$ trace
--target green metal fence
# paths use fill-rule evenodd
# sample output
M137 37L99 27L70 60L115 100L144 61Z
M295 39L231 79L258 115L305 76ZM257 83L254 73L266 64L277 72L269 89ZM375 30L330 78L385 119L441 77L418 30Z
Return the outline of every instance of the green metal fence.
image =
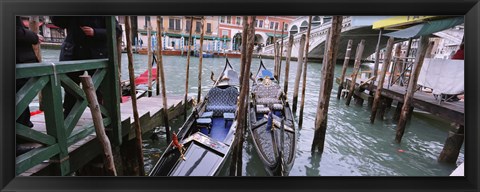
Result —
M115 17L108 17L107 23L109 55L109 59L104 59L42 63L20 64L16 66L16 79L28 78L27 83L16 93L16 111L15 116L17 120L21 114L38 94L42 93L42 103L44 112L46 132L39 132L16 122L16 135L23 139L42 144L43 146L16 157L16 174L18 175L35 166L47 160L52 163L56 164L59 175L65 175L71 173L69 160L68 147L76 143L95 131L93 123L85 125L81 128L74 130L81 116L86 109L88 104L86 97L81 87L68 77L66 73L96 69L96 71L92 77L96 90L100 91L104 99L103 103L100 108L103 116L103 120L112 144L117 146L121 144L121 129L119 103L120 103L118 69L115 30ZM67 92L73 95L77 100L70 113L64 119L61 87Z

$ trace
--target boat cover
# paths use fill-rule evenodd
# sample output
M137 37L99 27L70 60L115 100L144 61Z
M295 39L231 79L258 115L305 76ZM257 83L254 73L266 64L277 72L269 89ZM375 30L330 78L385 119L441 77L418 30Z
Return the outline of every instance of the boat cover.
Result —
M420 72L417 84L433 89L433 94L460 94L464 92L464 60L437 59L425 58L422 68Z

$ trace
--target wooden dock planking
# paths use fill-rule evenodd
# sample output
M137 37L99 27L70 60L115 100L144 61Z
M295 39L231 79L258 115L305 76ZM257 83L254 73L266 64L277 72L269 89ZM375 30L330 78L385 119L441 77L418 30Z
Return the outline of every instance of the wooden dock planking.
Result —
M146 97L142 98L137 101L140 119L140 121L143 121L142 128L144 132L154 129L159 124L164 122L161 119L161 112L163 107L162 102L162 98L159 96L155 96L151 97ZM83 156L78 154L77 150L83 151L88 150L83 148L86 146L92 146L92 141L95 141L96 135L94 130L92 128L92 132L68 147L69 154L73 154L69 157L76 162L71 164L72 168L77 168L84 164L83 160L72 159L74 158ZM128 135L129 140L135 136L135 132L133 129L133 114L131 101L120 103L121 122L123 134L122 135ZM168 110L170 119L176 118L179 114L176 109L183 109L183 96L172 96L168 98ZM89 109L87 107L72 132L73 133L85 130L85 126L89 124L93 125L93 120ZM46 134L46 130L44 112L31 117L31 120L35 126L32 129ZM20 176L43 175L42 171L50 165L52 164L46 160L45 162L31 168L20 175ZM189 98L189 104L191 104L192 98Z
M417 109L428 112L432 114L448 120L448 121L456 123L460 125L464 125L464 116L465 106L464 102L459 101L455 102L441 102L439 105L439 100L436 100L433 94L417 91L414 95L412 106ZM382 96L388 97L400 102L403 102L406 91L406 87L395 85L390 86L384 85L384 88L382 90ZM358 85L362 82L366 81L366 79L357 79L356 84ZM369 94L360 93L362 98ZM351 76L345 79L349 82L351 82ZM376 82L372 89L376 89L377 85Z

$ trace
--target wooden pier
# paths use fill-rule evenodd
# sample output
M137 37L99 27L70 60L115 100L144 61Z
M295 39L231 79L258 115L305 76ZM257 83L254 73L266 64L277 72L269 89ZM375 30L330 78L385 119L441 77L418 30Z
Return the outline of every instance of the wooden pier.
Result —
M77 170L94 158L102 153L101 147L99 143L96 139L96 135L90 110L85 110L79 120L72 133L77 136L67 142L72 144L68 149L70 164L70 169L72 172ZM145 97L138 100L138 111L143 134L144 133L149 131L164 124L162 117L163 115L162 111L163 109L162 100L161 96L156 96L152 97ZM131 100L120 104L120 112L123 138L126 139L131 140L135 138L135 134L133 118L133 113ZM184 105L182 95L168 97L168 115L170 120L177 117L183 113ZM44 161L44 162L20 174L20 176L41 175L51 175L51 166L52 162L48 161ZM45 134L47 132L44 113L32 116L31 120L35 126L32 129ZM192 107L192 98L189 98L187 105L188 107Z
M411 106L419 110L427 112L446 120L463 126L464 124L465 111L464 102L456 101L458 102L441 102L434 97L433 94L420 91L415 91L414 98ZM386 83L383 88L381 93L382 97L388 98L398 102L403 103L406 91L406 87L395 85L388 86ZM355 91L355 95L360 99L368 101L373 100L373 96L372 96L365 92ZM356 84L357 86L363 82L367 81L367 79L356 79ZM347 84L348 86L351 81L351 77L346 78ZM375 90L378 84L374 84L373 90ZM339 81L337 78L337 84Z

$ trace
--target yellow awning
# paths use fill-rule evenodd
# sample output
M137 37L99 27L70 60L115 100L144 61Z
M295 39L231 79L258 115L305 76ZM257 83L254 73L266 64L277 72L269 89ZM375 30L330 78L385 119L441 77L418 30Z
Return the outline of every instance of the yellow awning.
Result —
M412 24L424 22L426 20L428 20L440 18L440 16L395 16L390 18L377 21L373 23L372 29L378 29L383 28L387 30L396 30L405 28L411 25Z

